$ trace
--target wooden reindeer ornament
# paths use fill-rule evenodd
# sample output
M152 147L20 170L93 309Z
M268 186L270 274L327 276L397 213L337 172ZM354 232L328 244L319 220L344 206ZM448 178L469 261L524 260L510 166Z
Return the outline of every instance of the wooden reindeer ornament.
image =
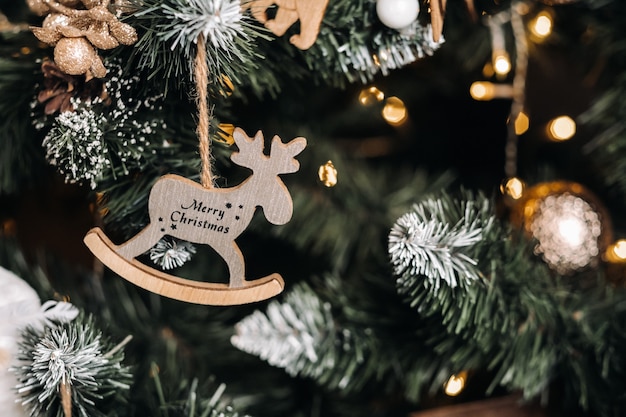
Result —
M149 207L150 223L138 234L126 242L119 245L114 245L98 227L90 230L84 240L89 249L106 265L124 278L145 289L171 298L200 304L221 305L234 305L263 300L279 294L284 288L282 277L277 273L252 281L246 280L244 258L235 240L247 227L258 207L262 207L266 219L273 224L280 225L289 221L292 215L293 205L289 191L278 175L297 172L300 163L294 158L306 147L306 139L299 137L285 144L275 135L272 141L269 157L263 154L264 138L260 131L252 138L248 137L242 129L238 128L232 133L239 150L230 157L235 164L252 169L252 175L239 185L231 188L209 188L183 177L169 174L157 180L150 192ZM195 243L209 245L227 262L230 278L228 284L202 282L176 277L154 269L135 259L158 242L165 234Z
M291 36L290 43L302 50L309 49L316 41L324 15L329 0L250 0L243 2L243 8L250 8L253 16L276 36L281 36L285 34L289 28L299 20L300 24L300 33ZM278 7L274 19L268 19L266 10L274 5Z

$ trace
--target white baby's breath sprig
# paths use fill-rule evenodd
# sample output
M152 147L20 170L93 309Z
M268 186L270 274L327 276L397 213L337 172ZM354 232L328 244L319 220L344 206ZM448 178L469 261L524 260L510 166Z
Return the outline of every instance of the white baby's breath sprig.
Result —
M185 263L191 259L192 255L196 253L196 249L194 245L186 241L163 237L150 251L150 258L155 264L159 265L162 269L167 270L182 266Z

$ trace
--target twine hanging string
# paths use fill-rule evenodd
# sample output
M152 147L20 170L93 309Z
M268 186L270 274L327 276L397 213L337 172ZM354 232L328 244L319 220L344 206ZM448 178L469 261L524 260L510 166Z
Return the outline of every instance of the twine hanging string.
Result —
M199 141L199 149L202 166L200 176L202 186L206 188L214 188L214 182L212 168L213 159L211 154L209 129L212 116L212 109L210 109L207 102L208 80L208 67L206 59L206 50L204 37L201 33L197 40L197 52L194 65L194 73L196 88L196 102L198 110L198 120L197 133Z

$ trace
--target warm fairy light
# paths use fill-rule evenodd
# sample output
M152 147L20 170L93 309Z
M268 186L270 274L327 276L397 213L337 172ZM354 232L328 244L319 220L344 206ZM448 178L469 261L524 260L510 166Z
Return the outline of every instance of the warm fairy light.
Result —
M560 141L567 140L573 137L576 132L576 124L574 120L568 116L560 116L548 122L548 133L550 138L555 141Z
M474 82L470 87L470 95L476 100L491 100L493 97L493 84L489 82Z
M327 187L334 187L337 183L338 178L337 175L338 173L331 160L328 160L325 164L321 165L318 170L318 176L320 181Z
M452 375L444 385L444 391L446 395L451 396L457 396L462 392L465 387L467 376L467 371L463 371L457 374Z
M553 26L553 22L552 17L548 12L542 11L530 22L529 27L530 30L533 35L540 40L541 40L547 37L551 34Z
M512 177L504 181L500 187L501 193L512 198L512 199L517 200L521 198L525 189L525 185L523 181L516 177Z
M620 239L608 247L606 251L606 258L609 262L620 263L626 263L626 239Z
M383 100L385 96L383 92L374 86L361 90L359 97L359 101L362 105L367 106L374 104Z
M480 101L486 101L491 100L495 98L511 98L513 93L512 85L506 84L495 84L490 82L484 81L478 81L473 83L470 87L470 94L473 99Z
M508 54L503 51L498 53L494 54L493 62L493 66L496 74L501 75L505 75L509 73L511 69L511 63Z
M515 133L517 135L521 135L526 132L529 128L529 118L524 112L520 112L516 118L514 123Z
M621 239L616 242L613 246L613 252L615 256L623 260L626 260L626 240Z
M407 120L408 116L406 107L403 102L403 101L396 97L391 97L386 100L385 105L382 111L382 115L386 122L394 126L398 126L403 124Z

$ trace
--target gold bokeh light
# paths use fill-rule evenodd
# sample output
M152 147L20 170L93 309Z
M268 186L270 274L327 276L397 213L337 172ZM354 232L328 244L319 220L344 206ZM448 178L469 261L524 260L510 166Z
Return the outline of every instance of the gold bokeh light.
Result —
M542 40L549 36L552 32L553 24L553 20L551 14L545 11L541 11L529 24L529 28L532 34L536 38L539 40Z
M493 61L493 66L496 73L501 76L506 75L510 72L512 67L511 62L507 53L503 51L494 54Z
M473 83L470 87L470 95L476 100L484 101L493 99L493 84L488 82L482 82L478 81Z
M516 118L514 123L514 127L516 135L521 135L526 132L529 128L530 121L528 116L524 112L520 112Z
M500 189L501 193L515 200L517 200L521 198L525 189L525 183L517 177L512 177L507 179L501 184Z
M622 239L621 239L614 244L613 249L613 253L619 258L623 260L626 260L626 240Z
M325 164L321 165L318 170L318 177L321 182L328 188L333 187L337 184L338 178L338 172L331 160L328 160Z
M393 126L399 126L405 123L408 118L408 115L406 107L402 100L397 97L389 97L386 101L384 108L382 110L382 115L387 123Z
M608 262L617 263L622 263L620 264L626 263L626 239L619 239L608 247L605 253L605 257Z
M509 84L496 84L486 81L477 81L472 83L469 91L472 98L478 101L488 101L497 98L512 98L513 94L513 87Z
M576 132L576 123L571 117L567 116L560 116L555 118L548 123L548 134L550 139L556 141L562 141L567 140L572 138Z
M447 381L444 385L444 391L446 395L451 396L456 396L460 394L464 390L466 383L467 375L467 371L463 371L456 374L452 375Z
M383 100L384 100L385 96L383 92L376 87L372 86L364 89L360 93L358 98L361 105L367 106L372 105Z

